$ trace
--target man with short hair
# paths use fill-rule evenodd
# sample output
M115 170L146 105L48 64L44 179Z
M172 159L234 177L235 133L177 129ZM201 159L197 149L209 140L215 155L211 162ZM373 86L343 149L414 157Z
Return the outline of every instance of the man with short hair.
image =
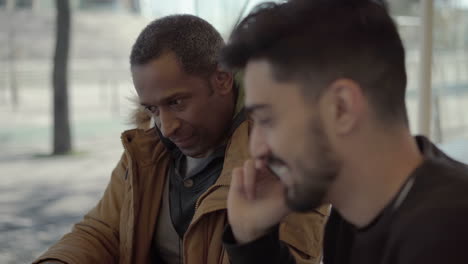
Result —
M125 152L112 174L111 180L100 202L74 228L35 262L84 263L143 263L228 264L229 260L222 244L222 234L227 222L226 202L232 169L248 158L248 138L250 123L246 118L243 108L242 94L230 71L223 70L218 64L218 53L225 44L219 33L206 21L192 15L174 15L157 19L145 28L135 42L130 57L131 71L139 102L155 123L155 127L150 129L135 129L122 133L122 140ZM285 218L281 223L280 237L291 251L298 263L318 263L321 253L321 241L327 210L323 208L307 214L298 214Z
M266 263L295 263L277 237L277 223L292 211L307 212L326 202L332 204L334 209L326 227L324 245L324 264L413 264L468 263L468 167L448 157L423 136L412 137L409 129L405 101L406 78L404 49L396 26L385 7L379 1L363 0L293 0L286 3L262 5L243 20L233 33L230 41L222 54L222 61L232 68L245 68L246 109L252 114L254 121L250 147L253 160L246 161L243 167L234 170L228 200L229 227L223 238L233 264ZM261 173L268 167L275 171L280 179Z

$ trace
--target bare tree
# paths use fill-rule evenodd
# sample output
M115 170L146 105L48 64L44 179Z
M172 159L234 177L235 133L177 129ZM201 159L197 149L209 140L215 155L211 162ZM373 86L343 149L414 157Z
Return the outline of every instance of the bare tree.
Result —
M10 90L12 106L15 111L18 109L19 103L18 86L16 72L16 55L17 51L15 45L15 32L16 30L14 21L14 7L15 1L11 0L6 1L7 19L8 28L7 45L8 49L9 81Z
M135 13L139 13L141 12L140 1L138 0L129 0L129 2L130 10Z
M66 154L72 150L70 125L69 118L68 89L68 79L67 75L68 71L68 62L70 41L71 19L70 3L69 0L56 0L57 17L56 20L56 42L53 73L53 102L54 106L53 111L54 120L53 139L53 155Z

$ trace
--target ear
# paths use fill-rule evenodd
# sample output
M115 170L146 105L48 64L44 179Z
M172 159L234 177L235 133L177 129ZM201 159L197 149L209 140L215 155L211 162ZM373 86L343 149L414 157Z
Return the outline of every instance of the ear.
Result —
M346 135L355 130L363 116L366 102L361 86L356 82L350 79L338 79L329 85L322 98L320 107L324 114L327 122L337 135Z
M218 66L217 70L215 72L212 76L211 78L212 86L215 92L216 93L220 95L226 95L230 93L233 89L233 74L230 72L223 70Z

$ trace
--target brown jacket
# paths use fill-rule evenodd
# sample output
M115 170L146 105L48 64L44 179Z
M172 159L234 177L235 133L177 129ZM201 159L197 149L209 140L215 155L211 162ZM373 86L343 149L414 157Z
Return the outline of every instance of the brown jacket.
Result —
M170 156L152 128L149 130L135 129L122 133L122 140L125 152L114 170L109 184L101 200L73 229L33 263L54 259L70 264L95 263L120 263L124 264L137 263L151 263L150 257L151 243L156 221L161 204L164 182L166 178ZM246 121L238 127L233 135L226 151L223 170L217 181L198 199L193 219L183 239L183 258L185 264L225 264L230 263L222 245L222 234L227 222L226 201L232 168L241 166L248 157L248 140L249 122ZM325 207L313 213L289 215L280 225L280 239L288 244L297 257L299 263L318 263L321 255L323 229L329 209Z

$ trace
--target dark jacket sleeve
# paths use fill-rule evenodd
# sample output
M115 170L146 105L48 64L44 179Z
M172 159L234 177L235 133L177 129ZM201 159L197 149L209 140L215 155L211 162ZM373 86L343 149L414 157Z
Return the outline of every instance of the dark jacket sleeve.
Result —
M279 240L279 226L275 227L271 232L256 240L246 244L237 244L232 233L231 227L228 225L225 230L223 236L223 242L232 264L256 264L260 263L283 264L295 264L296 262L287 245L283 242Z

